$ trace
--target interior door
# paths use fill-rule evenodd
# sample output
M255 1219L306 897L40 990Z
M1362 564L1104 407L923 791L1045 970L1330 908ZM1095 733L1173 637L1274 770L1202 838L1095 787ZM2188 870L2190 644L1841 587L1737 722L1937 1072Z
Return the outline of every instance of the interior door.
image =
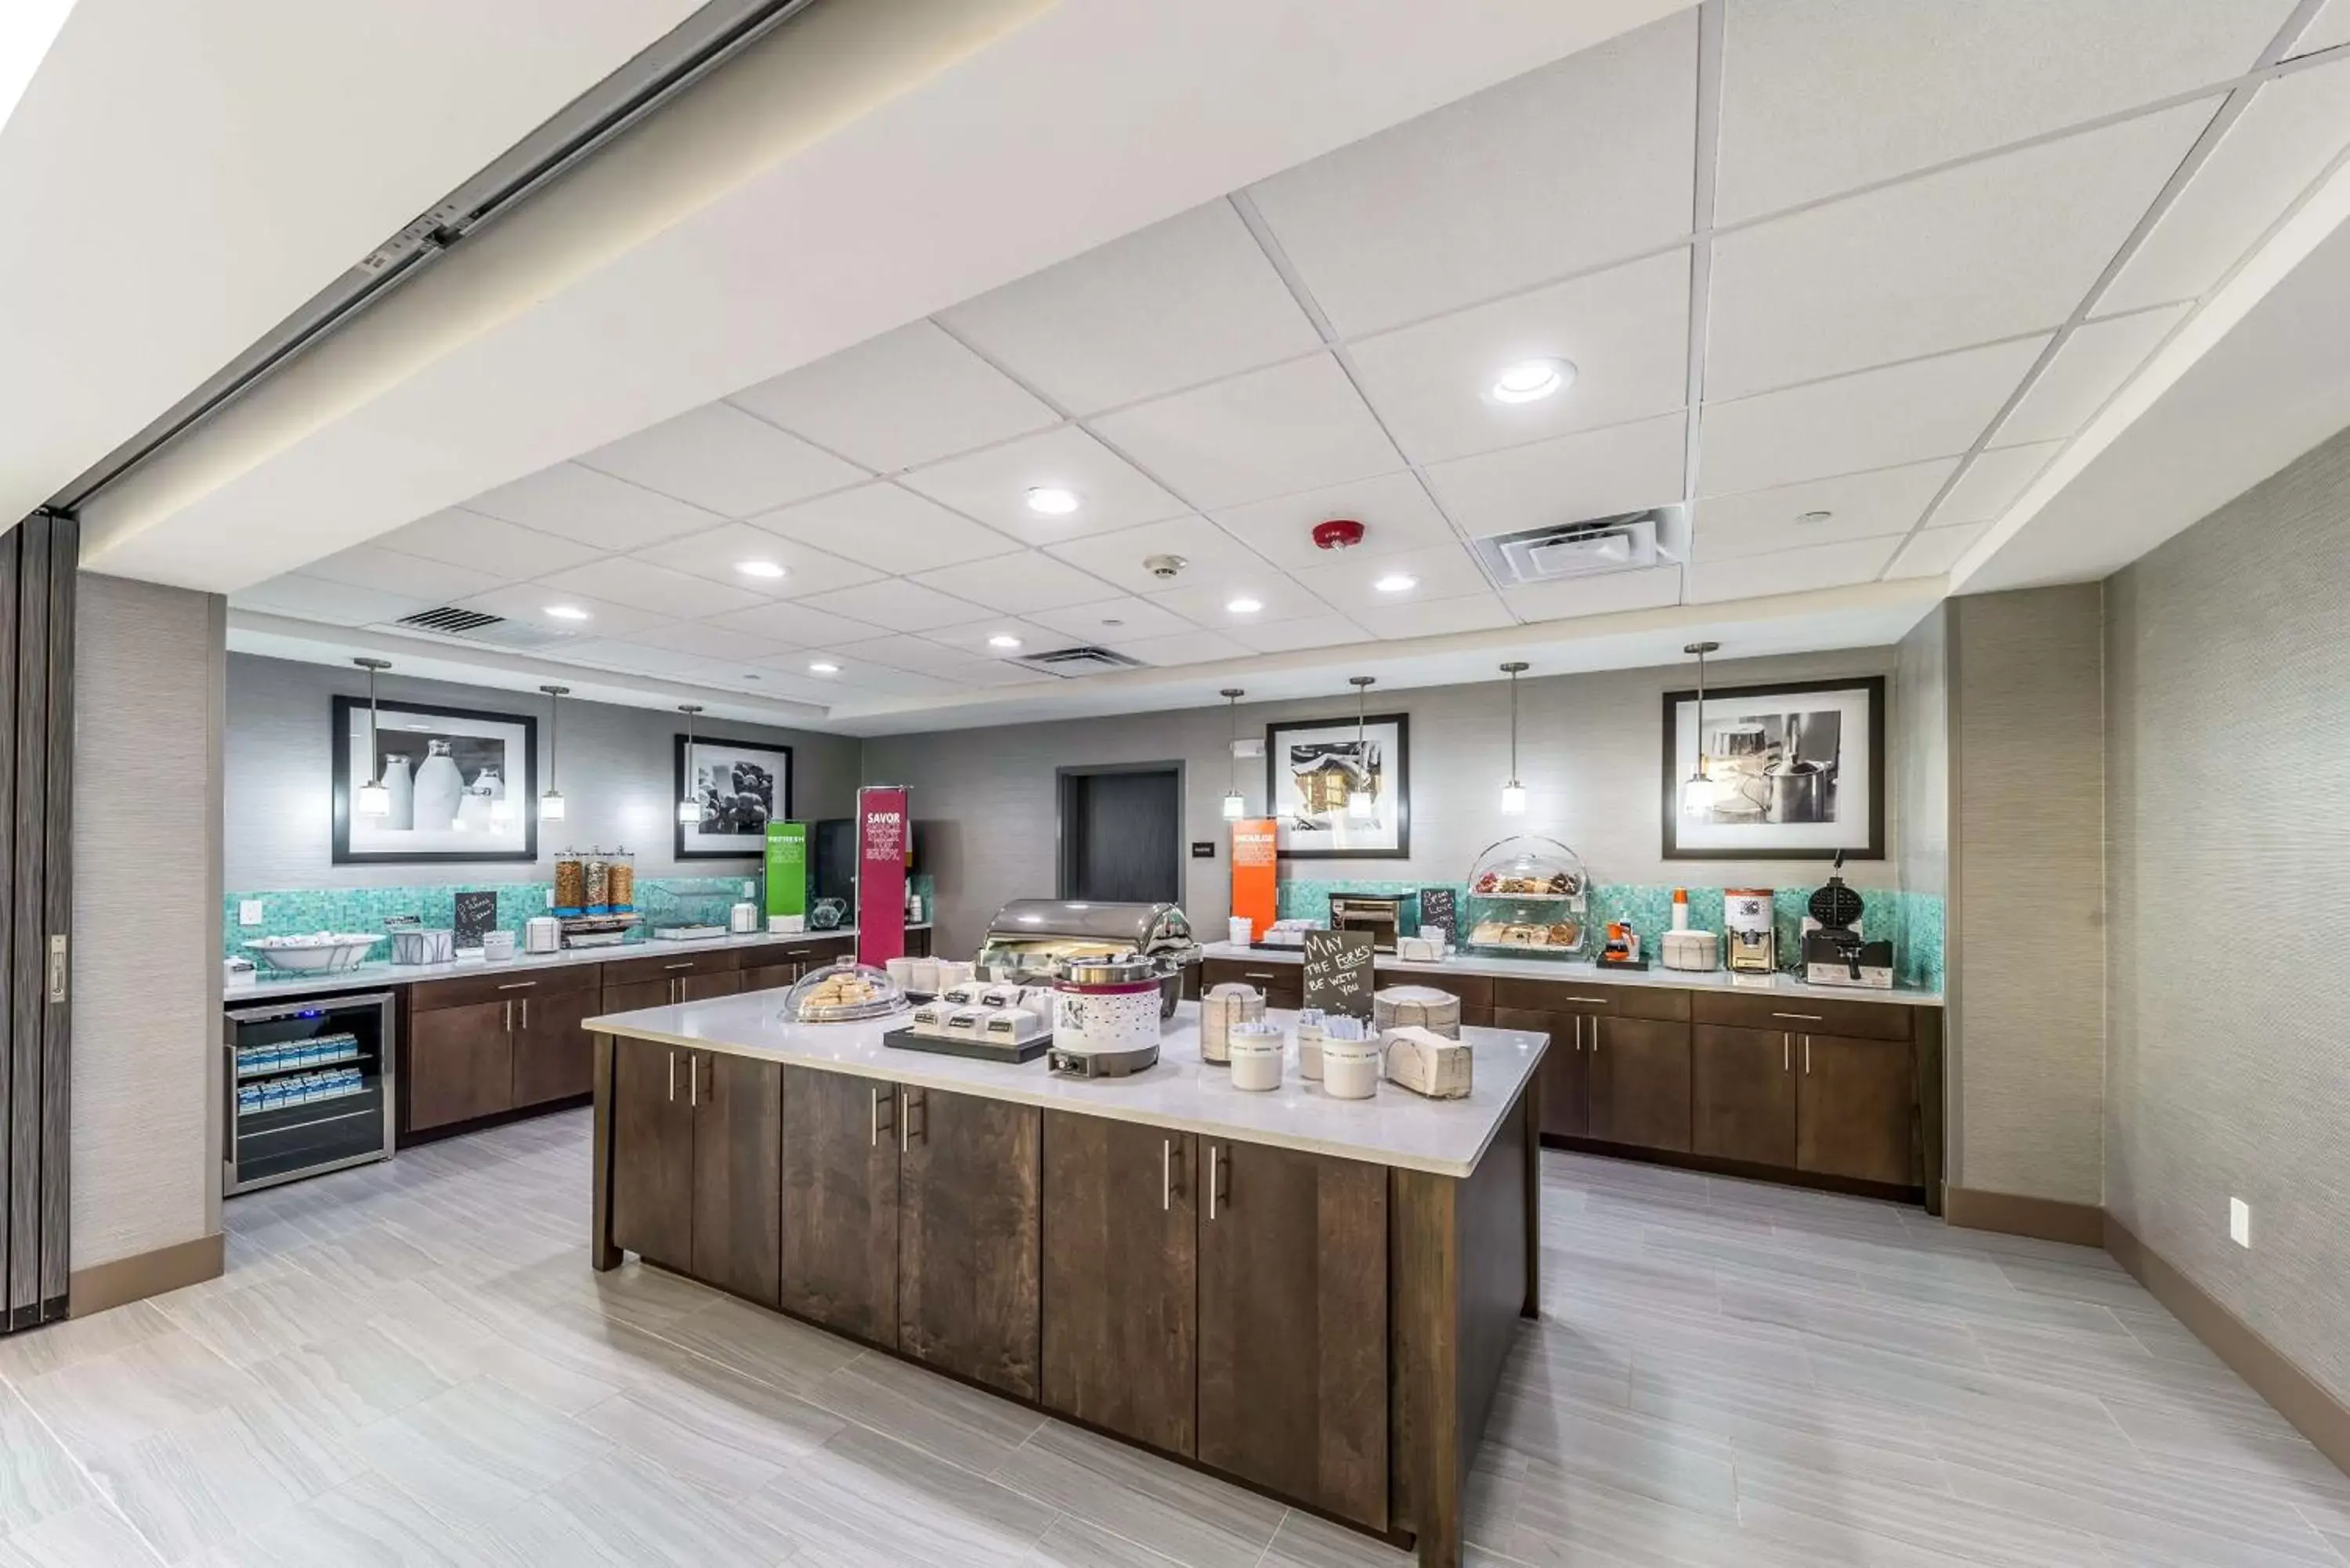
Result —
M693 1053L655 1043L621 1037L615 1039L610 1213L610 1232L614 1245L683 1273L691 1270L694 1189L694 1110L687 1074Z
M888 1346L898 1344L899 1183L896 1085L834 1072L788 1066L783 1069L781 1161L782 1198L780 1301L785 1309L847 1334Z
M1098 773L1064 773L1061 776L1061 898L1094 901L1180 902L1182 879L1180 771L1171 764L1163 767Z
M927 1089L900 1090L899 1345L909 1355L1024 1399L1035 1400L1039 1394L1041 1112L1035 1107Z

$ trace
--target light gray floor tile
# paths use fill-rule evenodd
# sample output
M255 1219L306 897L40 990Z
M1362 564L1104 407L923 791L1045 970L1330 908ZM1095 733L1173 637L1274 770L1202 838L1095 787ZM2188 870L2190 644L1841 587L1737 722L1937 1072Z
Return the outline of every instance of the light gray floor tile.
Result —
M385 1476L453 1525L474 1522L543 1491L609 1455L612 1444L490 1378L477 1378L353 1435L349 1446L369 1468Z
M829 1376L864 1354L856 1345L779 1314L731 1297L722 1296L656 1329L659 1337L735 1370L806 1396Z
M488 1540L449 1526L383 1477L369 1475L322 1494L270 1519L255 1530L212 1550L197 1560L197 1568L508 1568L515 1560L498 1552Z
M25 1531L0 1539L0 1568L159 1568L163 1562L117 1511L102 1502L90 1501L50 1517Z
M137 1341L121 1349L16 1385L18 1392L69 1451L78 1454L128 1444L189 1418L233 1403L258 1390L258 1385L188 1334L176 1331Z
M1263 1561L1263 1568L1412 1568L1416 1555L1294 1509L1284 1518Z
M762 1383L720 1370L716 1376L646 1383L626 1389L576 1417L579 1425L700 1486L732 1497L750 1493L774 1480L795 1458L810 1452L840 1431L843 1423L829 1412Z
M1254 1568L1287 1510L1277 1503L1057 1422L1047 1421L996 1473L1003 1484L1118 1535L1143 1542L1192 1568Z
M928 1371L884 1355L868 1354L828 1376L813 1396L819 1403L855 1421L967 1469L993 1476L1045 1422L1040 1415Z
M27 1528L94 1497L78 1466L14 1390L0 1383L0 1538Z
M168 1563L183 1563L267 1522L315 1494L308 1480L283 1462L281 1455L233 1410L196 1417L123 1447L90 1454L88 1462L94 1482L147 1542Z
M1079 1520L1062 1514L1022 1562L1024 1568L1175 1568L1173 1560Z
M964 1568L1017 1564L1028 1555L1057 1516L1055 1508L879 1434L851 1427L820 1449L794 1462L781 1477L749 1502L751 1511L798 1544L793 1568L847 1568L875 1562Z
M68 1318L39 1328L0 1337L0 1378L21 1383L95 1357L109 1355L130 1345L171 1331L174 1324L151 1302L139 1302L91 1316Z
M639 1568L768 1568L794 1560L797 1544L758 1516L749 1502L725 1499L699 1489L653 1465L629 1458L617 1458L588 1468L550 1490L543 1502L598 1548L608 1561ZM525 1561L553 1562L562 1559L541 1557Z

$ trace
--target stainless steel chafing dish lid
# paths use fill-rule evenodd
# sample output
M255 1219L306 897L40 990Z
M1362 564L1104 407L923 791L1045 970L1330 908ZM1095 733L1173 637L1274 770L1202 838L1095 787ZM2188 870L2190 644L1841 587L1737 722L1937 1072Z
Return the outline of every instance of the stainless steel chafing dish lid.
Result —
M1079 985L1113 985L1157 981L1163 971L1159 962L1130 952L1110 955L1074 957L1063 961L1061 971L1063 980Z
M1079 940L1107 949L1122 948L1146 955L1192 949L1194 942L1190 923L1180 908L1171 903L1111 902L1030 898L1014 900L1000 908L991 922L984 945L992 948Z

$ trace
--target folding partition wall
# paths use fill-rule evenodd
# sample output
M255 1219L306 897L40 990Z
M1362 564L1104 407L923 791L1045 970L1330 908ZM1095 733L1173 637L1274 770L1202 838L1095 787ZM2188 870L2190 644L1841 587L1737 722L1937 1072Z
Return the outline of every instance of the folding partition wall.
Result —
M0 1331L19 1329L66 1315L68 1275L70 1015L72 681L78 530L74 520L37 513L0 537L0 649L7 658L0 687Z

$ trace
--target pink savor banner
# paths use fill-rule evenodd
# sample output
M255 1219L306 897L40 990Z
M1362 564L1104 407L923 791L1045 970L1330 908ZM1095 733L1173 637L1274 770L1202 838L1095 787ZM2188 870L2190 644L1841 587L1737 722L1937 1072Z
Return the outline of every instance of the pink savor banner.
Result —
M904 786L868 786L859 789L858 800L857 952L858 962L878 967L905 954L905 903L910 841L908 791Z

